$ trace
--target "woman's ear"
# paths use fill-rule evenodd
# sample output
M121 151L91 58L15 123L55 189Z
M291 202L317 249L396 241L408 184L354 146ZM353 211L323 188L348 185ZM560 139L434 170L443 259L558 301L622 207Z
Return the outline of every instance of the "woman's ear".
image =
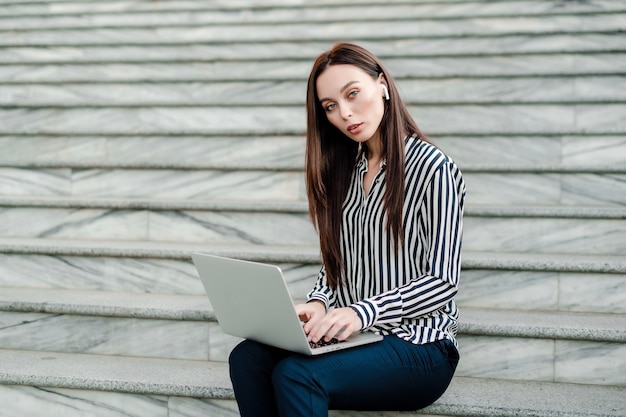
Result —
M384 84L380 84L384 94L385 99L388 101L390 98L388 89L386 85Z
M383 91L385 99L388 100L390 99L389 92L385 78L383 73L381 72L378 77L377 83L378 82L379 82Z

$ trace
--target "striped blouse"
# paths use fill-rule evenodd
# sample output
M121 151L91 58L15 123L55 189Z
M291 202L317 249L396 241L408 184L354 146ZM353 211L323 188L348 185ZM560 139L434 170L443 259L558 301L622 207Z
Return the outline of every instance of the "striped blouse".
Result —
M458 312L454 299L459 282L461 255L462 221L465 193L465 185L460 170L452 160L435 147L415 137L408 137L406 141L406 155L405 200L403 210L403 223L405 242L400 251L395 252L393 241L388 234L383 215L383 196L385 188L385 165L383 161L368 195L364 195L363 178L369 168L364 154L357 162L343 208L341 240L345 266L344 284L340 284L334 292L327 284L323 266L316 283L307 300L320 300L328 307L352 307L362 320L362 329L388 335L393 334L412 343L421 344L446 339L456 342Z

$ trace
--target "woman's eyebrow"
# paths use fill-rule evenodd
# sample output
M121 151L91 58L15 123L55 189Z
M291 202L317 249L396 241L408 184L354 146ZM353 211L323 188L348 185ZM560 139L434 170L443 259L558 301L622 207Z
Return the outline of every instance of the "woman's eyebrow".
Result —
M342 92L344 91L352 85L356 83L358 83L358 81L351 81L347 83L345 83L347 84L343 86L340 90L340 92Z
M341 94L342 93L348 88L352 85L359 82L360 81L355 80L354 81L350 81L343 86L340 90ZM329 101L332 99L328 98L323 98L319 99L319 102Z

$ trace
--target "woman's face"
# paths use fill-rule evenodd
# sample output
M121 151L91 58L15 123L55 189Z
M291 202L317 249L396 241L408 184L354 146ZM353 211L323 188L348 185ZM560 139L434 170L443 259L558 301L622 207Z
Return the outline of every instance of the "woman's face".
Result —
M351 139L361 143L369 141L370 139L379 140L379 127L384 114L384 96L382 74L377 78L373 78L364 71L356 66L346 64L344 65L331 65L319 75L316 83L317 97L325 111L329 122Z

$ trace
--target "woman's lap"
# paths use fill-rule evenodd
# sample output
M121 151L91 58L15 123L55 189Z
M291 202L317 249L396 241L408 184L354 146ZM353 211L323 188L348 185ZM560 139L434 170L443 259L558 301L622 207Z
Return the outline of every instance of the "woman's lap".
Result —
M247 406L241 402L256 402L255 397L243 392L251 390L250 385L261 384L262 389L257 389L257 395L274 395L275 405L279 410L280 415L298 415L299 409L314 408L313 414L301 415L326 415L327 409L384 410L406 410L423 408L436 400L446 389L453 375L458 356L452 343L442 341L424 345L415 345L393 336L386 336L383 341L373 344L312 357L295 354L247 341L238 346L231 357L231 376L240 408ZM246 368L248 381L241 382L245 375L237 367Z

